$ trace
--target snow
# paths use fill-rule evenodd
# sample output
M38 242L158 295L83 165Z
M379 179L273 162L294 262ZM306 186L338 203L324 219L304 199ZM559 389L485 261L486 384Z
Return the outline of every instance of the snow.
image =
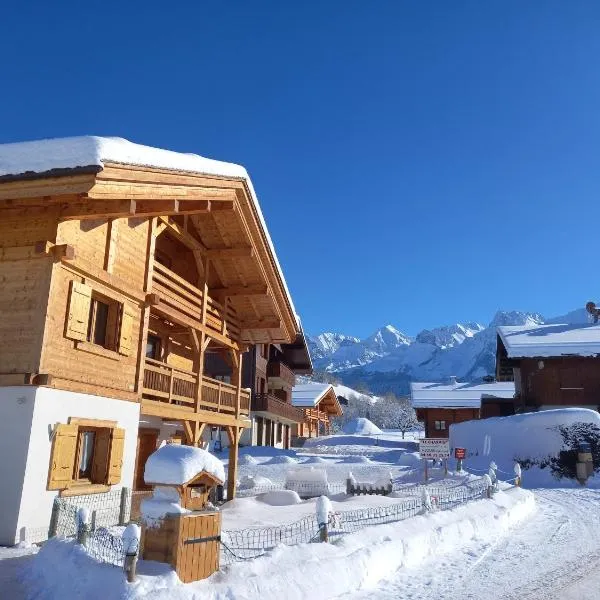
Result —
M344 433L352 435L370 435L383 434L382 430L369 420L369 419L361 417L357 417L352 419L344 425L343 429Z
M290 506L302 503L302 501L298 494L292 490L276 490L272 491L266 492L257 496L257 500L271 506Z
M180 485L186 483L200 473L204 471L212 475L221 482L225 481L224 465L219 459L203 449L199 448L176 444L166 444L151 454L146 463L144 477L146 483L154 483Z
M138 582L127 585L120 569L94 562L74 543L55 539L50 541L30 563L25 582L30 597L71 599L79 598L95 599L127 597L131 600L139 598L150 600L189 600L201 598L208 600L279 600L282 596L289 600L324 600L362 590L368 593L383 579L399 570L408 571L422 564L431 557L452 555L466 543L493 543L531 515L535 507L533 495L525 490L513 489L508 492L500 492L491 500L482 500L448 511L427 514L389 525L374 526L346 536L331 544L317 543L289 547L280 546L257 559L236 564L206 580L182 585L170 570L159 571L159 565L140 561L138 565Z
M328 524L330 515L334 512L332 504L330 500L327 496L320 496L316 502L316 516L318 524Z
M491 382L487 383L473 382L460 382L447 384L428 382L413 382L410 384L412 408L480 408L482 397L491 398L513 399L515 391L514 382Z
M147 526L153 527L159 525L161 520L167 515L172 514L185 514L191 512L181 506L179 492L174 488L169 487L155 486L151 497L143 499L140 506L140 510L142 519Z
M498 466L499 470L510 475L514 472L514 461L530 460L537 461L557 456L565 446L558 427L580 423L590 423L600 427L600 415L594 410L579 408L564 408L558 409L471 421L450 425L450 448L462 447L467 449L467 457L463 464L467 470L472 469L487 470L492 459ZM549 469L527 469L523 468L523 484L528 487L545 486L556 486L558 481L553 478ZM566 479L561 484L569 484Z
M241 478L239 483L239 487L243 489L250 489L259 487L263 487L272 486L273 482L269 479L265 477L258 475L253 476L251 475L246 475Z
M128 524L123 531L122 536L124 552L127 554L136 552L140 549L141 530L140 526L134 523Z
M529 326L506 326L498 327L498 333L505 347L510 358L523 357L537 358L566 356L595 356L600 354L600 324L574 324L555 323L549 324Z
M59 169L68 169L93 166L103 168L105 162L110 162L188 172L206 175L212 175L242 179L246 181L258 216L281 281L286 293L286 298L300 330L300 325L292 299L250 177L245 168L239 165L207 158L191 153L183 153L137 144L122 138L114 137L80 136L4 144L0 144L0 176L17 175L36 173L40 174Z

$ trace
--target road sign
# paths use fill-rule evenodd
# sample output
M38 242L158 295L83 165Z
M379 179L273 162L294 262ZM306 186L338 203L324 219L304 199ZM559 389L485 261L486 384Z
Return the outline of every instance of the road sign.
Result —
M419 445L420 459L446 459L450 456L449 443L449 439L433 438L425 438L420 440Z
M464 448L455 448L454 452L455 454L455 458L461 460L466 458L466 449Z

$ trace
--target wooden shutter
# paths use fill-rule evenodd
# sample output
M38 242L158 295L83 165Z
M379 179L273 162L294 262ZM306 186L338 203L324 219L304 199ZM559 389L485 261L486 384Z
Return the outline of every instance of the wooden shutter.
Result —
M102 428L95 431L96 435L91 476L91 482L97 484L102 484L106 483L108 475L108 468L111 445L111 438L112 428Z
M121 475L123 459L125 436L125 429L115 428L112 431L110 452L109 457L107 484L111 485L119 483L121 479Z
M70 291L68 311L65 336L71 339L81 341L85 341L87 338L92 291L90 287L74 280L70 282Z
M78 426L69 424L58 424L55 429L51 454L47 490L58 490L67 488L72 481L76 456L78 433Z
M132 307L125 303L122 309L119 345L119 353L128 356L131 354L134 348L133 332L135 319L137 314Z

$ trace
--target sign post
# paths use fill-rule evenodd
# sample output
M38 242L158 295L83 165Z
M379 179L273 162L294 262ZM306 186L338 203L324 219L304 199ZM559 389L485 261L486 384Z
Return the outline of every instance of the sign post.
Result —
M438 459L443 459L446 461L450 455L449 446L449 440L441 438L422 438L419 443L419 450L420 458L425 461L424 468L425 466L425 482L428 478L428 460L431 459L437 460ZM446 467L446 474L447 472L447 465Z
M462 471L462 462L464 458L465 460L466 454L466 449L464 448L455 448L454 453L457 460L457 471L460 472Z

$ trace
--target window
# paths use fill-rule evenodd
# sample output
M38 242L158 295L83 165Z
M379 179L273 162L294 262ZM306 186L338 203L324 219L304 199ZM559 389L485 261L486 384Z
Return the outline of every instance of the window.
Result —
M103 488L120 482L123 458L125 431L116 427L114 422L91 419L83 419L71 418L69 424L58 424L53 433L53 437L47 489L69 491L69 493L85 493L90 490L91 485Z
M161 339L158 335L149 334L147 337L146 349L145 354L146 358L158 360L160 359L162 343Z
M281 443L283 439L283 425L280 423L278 423L277 428L277 443Z
M435 421L434 424L434 428L439 431L441 430L445 430L446 428L446 421L444 420L440 421Z
M87 336L87 341L102 346L106 348L113 349L116 338L116 314L111 315L111 311L118 311L117 303L106 300L93 295L92 297Z

